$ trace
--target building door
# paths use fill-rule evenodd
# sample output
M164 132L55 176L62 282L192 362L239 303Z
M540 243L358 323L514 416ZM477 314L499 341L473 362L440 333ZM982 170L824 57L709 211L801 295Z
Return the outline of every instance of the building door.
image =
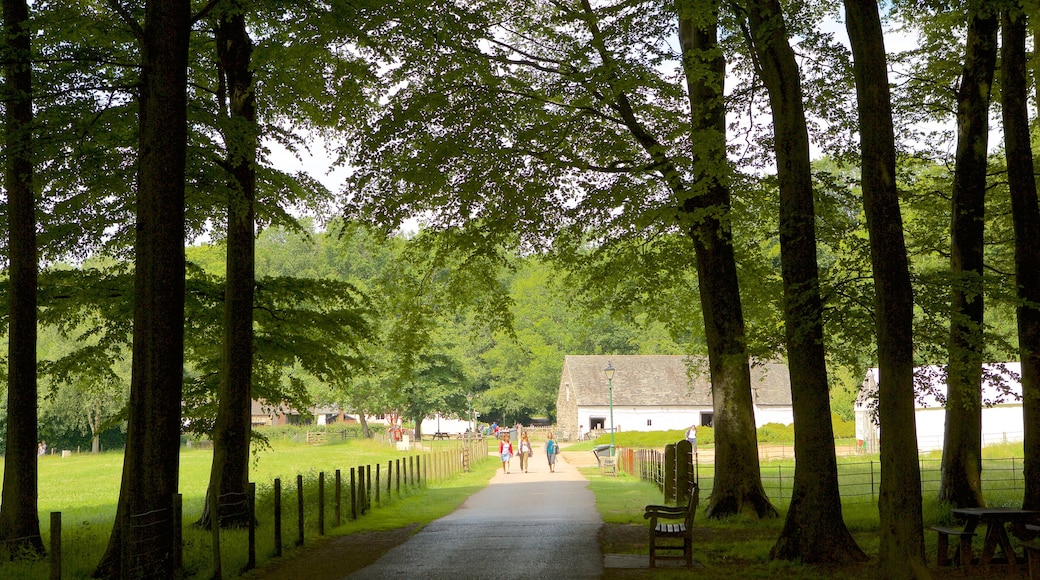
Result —
M702 412L700 415L700 426L713 427L714 412Z

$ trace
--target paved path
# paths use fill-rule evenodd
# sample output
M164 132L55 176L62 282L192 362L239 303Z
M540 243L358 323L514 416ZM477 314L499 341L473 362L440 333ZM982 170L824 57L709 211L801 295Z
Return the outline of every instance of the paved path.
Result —
M587 481L573 465L558 460L555 474L549 472L543 448L537 447L528 473L519 472L519 459L512 460L509 474L503 474L500 468L487 487L469 498L453 513L431 523L403 544L389 551L377 562L347 577L353 579L423 578L461 580L465 579L582 578L600 578L603 574L602 557L597 538L602 521L595 507L594 494L587 489Z

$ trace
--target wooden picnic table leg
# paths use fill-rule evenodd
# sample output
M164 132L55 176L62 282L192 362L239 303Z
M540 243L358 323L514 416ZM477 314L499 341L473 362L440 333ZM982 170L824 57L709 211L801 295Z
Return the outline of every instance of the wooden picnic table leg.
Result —
M994 522L997 526L996 534L998 538L996 538L1009 564L1013 565L1017 564L1017 555L1014 548L1011 544L1004 522Z
M991 521L987 523L983 549L979 563L984 566L990 564L995 554L996 546L1003 545L1001 539L1001 532L1004 532L1005 542L1006 540L1006 532L1003 527L1003 523L998 521Z

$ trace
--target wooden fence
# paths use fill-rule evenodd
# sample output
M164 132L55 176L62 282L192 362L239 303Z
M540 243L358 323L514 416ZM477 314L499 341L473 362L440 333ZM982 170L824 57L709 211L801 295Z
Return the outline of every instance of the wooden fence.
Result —
M332 510L332 527L340 527L345 517L355 520L408 494L426 487L429 482L442 480L470 469L471 462L488 458L488 440L474 440L455 443L445 450L404 456L381 464L350 467L348 472L337 469L329 483L324 472L319 472L316 482L311 482L317 489L306 490L303 474L295 476L295 490L283 490L281 478L273 480L271 492L275 557L283 556L283 501L286 494L295 494L294 546L303 546L307 531L325 536L327 511ZM168 532L171 525L174 548L165 577L180 577L183 557L183 520L181 512L182 496L176 493L170 510L128 516L126 530L134 530L127 542L123 542L122 577L144 578L143 571L135 569L140 551L133 548L133 543L153 534ZM210 514L240 515L241 510L256 515L256 483L250 483L247 494L208 494ZM51 512L50 545L50 579L60 580L62 576L61 512ZM221 527L213 524L211 545L215 579L222 579ZM256 517L249 517L246 570L256 567ZM306 491L317 498L312 505L306 506Z

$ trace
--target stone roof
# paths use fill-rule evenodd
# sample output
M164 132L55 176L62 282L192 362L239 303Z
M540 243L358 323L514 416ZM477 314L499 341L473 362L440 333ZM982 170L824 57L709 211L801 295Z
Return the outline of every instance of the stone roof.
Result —
M634 406L660 406L675 405L712 406L710 377L706 357L690 357L682 355L567 355L564 362L563 381L569 381L579 405L607 405L609 401L608 383L604 371L608 361L615 370L613 381L613 405ZM750 370L755 405L791 406L790 380L786 365L777 363L756 363Z

